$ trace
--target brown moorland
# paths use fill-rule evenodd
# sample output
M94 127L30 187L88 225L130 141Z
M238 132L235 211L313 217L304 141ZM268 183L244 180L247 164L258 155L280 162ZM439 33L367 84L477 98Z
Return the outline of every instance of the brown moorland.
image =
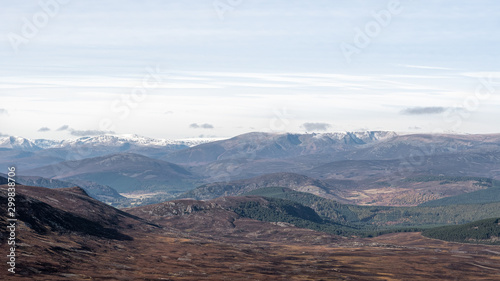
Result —
M58 190L19 186L17 190L18 218L16 275L8 274L5 262L0 274L1 280L500 280L500 247L452 243L425 238L418 233L390 234L368 239L345 238L299 228L286 224L261 222L240 217L226 209L208 207L201 211L155 216L147 215L153 206L139 207L123 212L91 198L77 188ZM0 187L1 248L6 254L6 186ZM185 202L183 208L187 210L192 202Z

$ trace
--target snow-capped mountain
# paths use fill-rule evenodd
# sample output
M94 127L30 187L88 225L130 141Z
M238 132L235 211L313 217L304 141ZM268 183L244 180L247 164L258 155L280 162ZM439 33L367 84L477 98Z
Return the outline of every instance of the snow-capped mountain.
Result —
M25 139L32 142L33 142L35 146L36 146L42 149L46 149L60 146L63 141L54 140L44 139L37 139L33 140L29 139Z
M283 159L307 155L320 154L328 155L343 151L352 150L364 145L376 143L395 136L394 132L346 132L342 133L301 134L279 133L251 133L240 135L230 139L220 140L207 138L171 140L150 138L133 134L125 135L103 135L84 137L68 140L31 139L19 137L0 137L0 164L7 165L15 164L21 169L25 170L66 161L73 161L119 153L132 153L179 164L194 163L202 163L228 159L251 157L275 159Z
M189 164L194 164L207 163L215 161L242 158L284 159L308 155L331 155L350 150L354 150L366 145L389 139L398 135L394 132L368 131L366 132L313 133L309 134L277 133L270 133L254 132L241 135L232 138L201 145L197 147L172 152L163 159L174 163Z
M346 132L324 133L317 133L313 134L314 138L319 139L341 140L348 138L354 141L368 143L372 142L391 138L397 136L398 134L394 132L390 131L362 131L360 132Z
M82 137L77 139L63 140L33 139L12 136L0 137L0 165L11 165L15 164L20 170L25 170L66 161L71 161L94 157L98 157L115 153L134 153L157 159L162 158L175 151L184 149L214 140L210 139L193 139L177 140L157 139L134 135L97 135L99 136Z
M1 137L0 140L0 148L7 149L13 149L25 151L34 151L42 149L42 148L37 145L36 142L30 139L20 137L12 136L8 136L6 137Z
M215 139L192 139L178 140L156 139L141 136L134 134L127 134L125 135L103 135L83 137L77 139L57 141L59 140L37 139L31 139L13 136L3 137L0 138L0 148L13 149L25 151L35 151L43 149L60 148L72 148L82 146L97 146L120 147L125 146L148 147L154 147L158 148L171 146L190 147L209 142Z
M210 141L205 139L195 139L192 141L179 140L157 139L141 136L134 134L127 134L123 135L104 135L85 137L80 138L73 140L66 140L53 147L70 147L82 145L88 145L121 146L128 144L140 147L163 147L173 145L179 145L189 147L193 146Z

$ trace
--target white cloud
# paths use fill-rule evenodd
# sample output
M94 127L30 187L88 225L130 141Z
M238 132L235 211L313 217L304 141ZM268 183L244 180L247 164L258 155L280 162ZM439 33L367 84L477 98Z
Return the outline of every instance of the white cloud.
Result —
M51 131L51 129L47 127L42 127L37 130L39 132L46 132Z
M193 123L189 125L189 128L196 129L214 129L214 126L211 124L207 124L209 123L201 124Z
M407 129L409 125L394 116L395 112L408 107L440 107L461 106L465 98L473 95L480 78L491 77L496 88L500 79L500 69L494 64L500 39L498 28L490 23L497 21L500 3L484 3L456 0L452 13L442 13L451 7L441 1L426 3L415 1L396 18L398 23L387 26L391 30L370 43L354 63L347 64L338 48L339 43L354 36L353 29L368 20L371 12L384 6L367 0L361 12L357 1L321 1L313 4L297 1L280 1L249 3L228 12L225 22L219 21L210 1L155 1L153 6L129 0L105 2L90 0L89 4L75 2L61 10L56 19L14 57L10 49L0 50L0 91L1 107L10 111L0 111L3 129L9 133L30 132L35 135L40 126L33 124L32 120L42 119L44 126L57 129L64 122L78 128L98 129L100 119L110 117L119 133L146 133L182 136L198 136L201 129L190 129L188 125L200 120L208 120L218 125L209 132L219 135L230 136L241 131L230 128L268 128L275 108L287 108L292 114L290 129L302 130L301 126L311 120L320 120L348 130L364 126L383 126ZM123 121L113 110L113 102L129 97L133 88L141 85L147 67L158 64L162 73L162 83L147 93L147 98L130 110L130 117ZM19 20L39 6L13 1L6 5L0 32L4 34L21 31ZM486 120L482 126L497 130L493 121L500 118L500 112L482 110L487 106L499 105L498 95L493 95L474 115ZM67 128L49 133L65 137L71 133L93 132ZM174 109L176 119L164 112ZM442 26L447 27L444 41ZM107 9L115 10L112 14L105 14ZM5 36L0 41L10 45ZM414 115L413 119L428 117Z
M448 109L444 107L409 107L411 108L407 108L401 111L402 114L411 115L420 115L439 114L444 112Z
M75 130L71 129L70 132L71 135L76 136L87 136L100 135L109 134L113 134L116 132L112 131L93 130Z
M331 126L330 124L326 123L305 123L301 126L304 127L306 131L324 131L328 130Z
M57 131L65 131L70 129L69 126L70 125L63 125L56 130Z

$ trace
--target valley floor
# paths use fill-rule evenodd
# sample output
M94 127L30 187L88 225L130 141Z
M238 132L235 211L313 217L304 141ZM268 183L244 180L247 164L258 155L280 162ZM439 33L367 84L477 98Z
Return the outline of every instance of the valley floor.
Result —
M368 239L338 239L325 237L315 242L302 243L294 241L288 243L257 241L223 241L162 230L165 233L150 232L135 236L134 241L116 241L105 243L99 239L87 240L79 236L59 236L56 243L53 239L48 240L41 236L21 246L22 255L18 257L18 274L6 276L6 270L0 273L1 280L500 280L500 246L492 246L451 243L425 238L418 233L406 233L390 234ZM41 259L43 255L52 257L49 259Z

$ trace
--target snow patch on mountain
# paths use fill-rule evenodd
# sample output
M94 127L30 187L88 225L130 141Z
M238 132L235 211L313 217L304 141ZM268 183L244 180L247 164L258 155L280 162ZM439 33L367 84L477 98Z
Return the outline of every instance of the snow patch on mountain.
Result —
M333 140L337 141L344 140L347 136L355 140L359 140L366 143L388 139L397 136L398 134L394 132L390 131L363 131L359 132L344 132L324 133L320 133L314 134L314 138L318 139Z
M38 139L31 139L12 136L4 137L0 137L0 148L11 149L15 149L25 151L35 151L44 149L59 148L67 148L85 146L101 146L118 147L126 145L130 145L140 147L152 147L183 146L190 147L216 140L216 139L201 138L199 139L183 139L179 140L155 139L134 134L127 134L123 135L104 135L84 137L76 139L57 141L58 140Z
M13 149L17 149L25 151L31 151L40 150L41 148L37 146L33 140L28 139L20 137L13 136L9 136L7 137L1 137L0 140L0 148Z
M194 138L173 140L163 139L156 139L133 134L125 134L121 135L103 135L84 137L75 139L65 140L31 139L12 136L0 137L0 148L9 149L15 149L25 151L36 151L45 149L58 148L93 147L101 146L102 147L122 147L128 145L134 147L148 147L157 148L173 146L191 147L206 143L213 142L222 139L212 138ZM364 132L347 132L325 133L313 134L314 139L322 139L326 141L353 141L357 143L369 143L391 138L397 136L396 132L376 131L368 131ZM275 136L279 137L280 133Z

